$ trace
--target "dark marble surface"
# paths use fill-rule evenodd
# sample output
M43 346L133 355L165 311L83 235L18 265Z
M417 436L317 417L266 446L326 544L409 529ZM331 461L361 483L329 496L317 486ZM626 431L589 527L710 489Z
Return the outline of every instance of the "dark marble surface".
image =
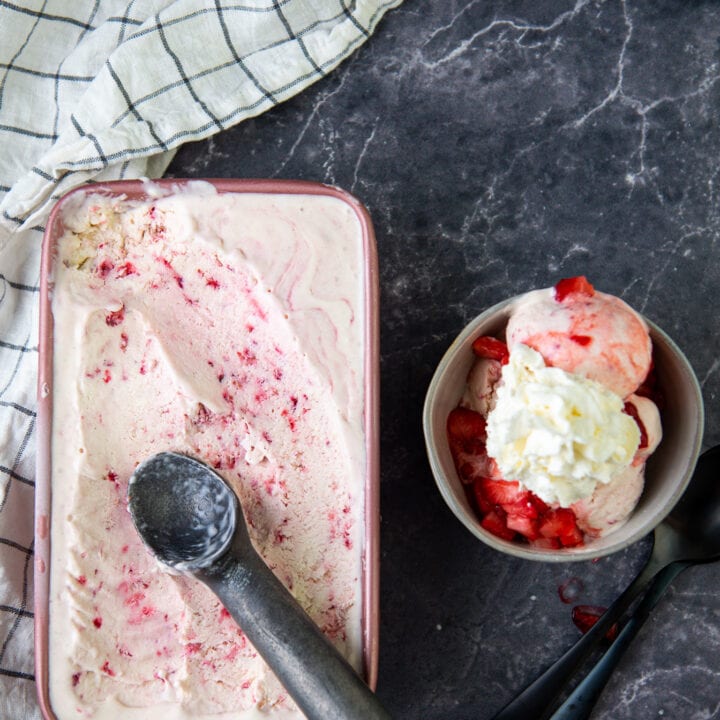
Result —
M720 341L714 303L720 278L720 43L720 6L715 2L587 0L409 0L387 16L369 42L329 77L275 110L178 153L168 173L175 176L304 178L335 184L355 193L368 207L375 223L381 268L382 474L381 654L378 693L395 718L456 720L489 718L577 638L569 604L562 603L557 589L573 577L584 585L574 603L608 604L631 579L648 551L647 541L598 562L547 565L508 558L484 546L456 522L437 492L425 456L421 426L422 401L433 370L450 341L470 318L506 296L584 273L601 289L621 296L670 333L691 359L703 389L707 413L705 446L719 443ZM592 717L618 720L662 717L689 720L720 717L720 564L690 569L678 578L630 649Z

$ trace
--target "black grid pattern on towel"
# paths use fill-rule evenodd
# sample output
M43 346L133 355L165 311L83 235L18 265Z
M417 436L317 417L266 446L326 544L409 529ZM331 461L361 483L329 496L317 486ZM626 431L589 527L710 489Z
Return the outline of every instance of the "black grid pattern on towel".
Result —
M84 182L137 177L166 168L171 150L183 142L199 140L274 106L326 75L370 36L385 12L403 0L326 0L312 6L298 0L203 0L180 2L169 0L157 15L142 18L133 0L0 0L0 143L5 157L0 159L0 698L14 682L33 681L33 505L34 501L39 251L43 226L52 203L71 188ZM29 690L8 719L15 720L40 717ZM262 21L263 45L255 45L243 28ZM80 62L78 53L89 40L95 49ZM182 119L168 121L169 109L183 109ZM317 40L331 35L341 41ZM163 68L154 74L149 64Z

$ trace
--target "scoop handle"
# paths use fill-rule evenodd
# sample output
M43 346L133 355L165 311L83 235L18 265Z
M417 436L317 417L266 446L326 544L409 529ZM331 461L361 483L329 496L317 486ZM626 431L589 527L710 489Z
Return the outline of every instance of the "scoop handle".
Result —
M256 552L245 547L239 549L234 542L233 549L208 568L195 573L219 598L253 645L277 676L290 695L309 720L391 720L373 693L348 662L326 637Z

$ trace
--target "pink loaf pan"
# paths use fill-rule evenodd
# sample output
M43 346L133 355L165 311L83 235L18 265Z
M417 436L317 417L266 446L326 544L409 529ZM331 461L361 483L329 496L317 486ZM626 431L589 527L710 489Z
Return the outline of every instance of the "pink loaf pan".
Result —
M152 186L169 192L199 180L212 184L219 193L231 193L324 196L339 199L353 210L361 227L364 267L358 269L364 279L365 342L364 371L364 422L366 463L364 493L365 510L362 561L362 674L369 687L374 690L377 682L379 647L379 323L379 289L376 241L369 213L355 197L341 189L310 181L278 180L195 179L191 180L162 179L150 181ZM53 399L53 318L51 306L56 243L63 233L62 210L68 199L79 194L100 194L142 201L150 199L146 181L132 180L85 185L74 189L58 201L49 218L44 235L41 264L39 333L37 456L35 503L35 553L34 580L35 670L39 705L46 720L56 720L49 694L49 619L50 587L52 470L51 465Z

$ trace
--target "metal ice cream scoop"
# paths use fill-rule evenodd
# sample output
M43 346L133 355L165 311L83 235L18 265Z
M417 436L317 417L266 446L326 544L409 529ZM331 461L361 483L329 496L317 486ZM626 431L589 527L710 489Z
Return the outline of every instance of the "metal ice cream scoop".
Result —
M389 720L389 716L372 692L345 659L319 629L265 563L253 546L236 496L220 476L198 460L176 453L160 453L143 462L131 477L128 489L129 508L136 529L147 546L163 564L193 576L205 584L215 593L309 720Z

